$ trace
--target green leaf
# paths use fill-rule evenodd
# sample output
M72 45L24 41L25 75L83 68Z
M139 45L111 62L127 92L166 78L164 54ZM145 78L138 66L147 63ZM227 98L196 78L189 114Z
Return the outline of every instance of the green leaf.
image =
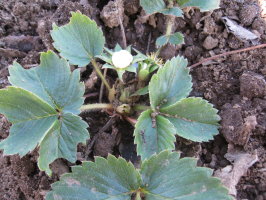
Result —
M123 74L127 71L124 69L116 69L118 76L118 77L123 83Z
M40 145L40 150L39 152L40 156L38 160L38 165L41 170L45 170L48 174L52 174L52 172L49 168L49 164L58 158L64 158L73 163L76 161L76 155L77 147L76 147L78 143L85 143L89 137L87 129L88 125L78 116L74 115L70 113L66 113L62 115L62 120L55 120L54 124L50 128L43 139Z
M58 199L67 200L111 200L131 200L131 196L132 192L138 189L141 183L141 179L140 175L131 163L127 163L124 159L118 157L118 159L111 155L109 155L107 159L96 157L94 162L83 162L82 166L78 166L72 167L72 173L63 175L61 178L60 182L54 183L52 186L53 190L46 196L46 200L60 200Z
M145 86L145 87L138 90L134 93L130 96L138 96L145 95L149 93L148 86Z
M218 9L220 4L220 0L176 0L179 5L181 8L190 7L196 7L200 9L202 11L208 11L216 9Z
M157 155L155 155L148 160L144 161L139 171L135 169L131 163L127 163L124 159L109 155L107 159L97 157L94 162L83 162L82 166L78 166L72 167L72 173L63 175L60 181L53 184L52 187L53 190L46 195L46 200L131 200L137 193L142 195L145 200L175 200L179 199L186 200L234 200L228 193L227 189L222 186L219 179L211 177L212 169L196 167L196 160L191 158L186 158L180 159L179 153L172 153L168 151L164 151Z
M156 39L156 47L159 48L166 45L169 41L169 37L167 35L164 35L160 36L160 37Z
M53 124L57 119L57 112L49 105L33 94L27 91L20 88L14 87L8 87L8 88L0 90L0 113L4 114L13 125L10 130L10 133L8 138L0 143L0 149L4 149L4 153L10 155L14 154L19 153L20 156L24 156L30 151L34 149L42 138L45 133Z
M159 149L171 149L174 145L174 138L170 139L170 135L176 134L187 139L198 142L212 140L214 135L218 134L218 123L220 119L217 113L217 110L212 107L214 106L201 98L186 98L189 94L192 88L192 80L188 69L186 68L187 62L183 57L175 57L158 70L157 74L153 75L149 85L150 100L152 111L147 111L140 116L136 125L135 134L135 142L137 145L137 153L146 158L152 155L153 152L159 152L148 149L157 148L157 146L152 147L152 143L157 144L156 142L161 130L165 130L165 123L157 123L157 119L160 117L165 117L162 119L168 119L169 134L162 134L168 142L168 144ZM145 142L146 140L143 136L144 130L149 142ZM145 146L150 145L149 147Z
M171 105L184 98L188 96L192 89L192 79L189 74L189 70L186 68L187 64L187 60L182 57L176 57L171 60L167 62L163 67L158 70L157 74L153 75L153 76L149 84L150 98L151 106L154 110L158 107L163 107Z
M173 15L177 17L181 17L183 16L183 12L180 8L176 7L171 8L167 8L166 4L165 4L164 0L152 0L154 1L148 0L141 0L140 3L140 4L144 10L145 10L147 14L152 15L150 14L161 13L167 15Z
M233 198L228 195L227 189L223 187L218 179L211 177L212 171L211 169L198 167L196 165L196 160L192 158L187 158L179 159L180 155L177 153L171 153L168 151L164 151L158 155L154 156L147 160L142 164L140 172L142 177L143 182L143 186L145 193L145 200L175 200L179 199L186 200L232 200Z
M200 98L191 97L191 98L182 99L175 104L161 109L160 110L161 115L165 116L175 127L178 135L182 137L190 140L199 142L206 141L213 139L213 136L219 133L218 128L218 122L220 118L217 114L218 111L210 104L207 101Z
M51 171L49 168L49 164L58 158L64 158L74 163L76 159L76 145L81 142L85 143L89 136L87 129L88 125L79 117L75 115L80 113L79 109L83 103L84 85L79 82L79 69L71 73L69 64L63 59L61 59L54 53L50 51L41 54L41 63L39 67L29 69L29 70L24 69L16 62L10 69L10 75L9 80L13 86L0 90L0 113L4 114L12 124L9 137L0 143L0 149L4 149L4 153L9 155L16 154L23 156L34 149L36 146L40 146L40 155L38 164L41 170L45 170L47 174L51 175Z
M157 48L161 47L167 44L168 43L170 43L172 45L179 45L184 43L184 35L182 33L178 32L175 33L170 35L164 35L158 38L157 37L156 44Z
M106 55L108 54L102 53L103 54L95 57L99 58L109 64L112 64L112 61L111 56Z
M81 67L85 66L90 63L91 59L101 54L103 50L105 41L102 30L97 26L96 22L84 15L79 12L72 12L72 17L70 18L70 22L66 25L59 27L55 25L53 26L53 30L51 31L51 35L54 41L54 47L59 51L61 56L69 60L71 64L77 65Z
M72 73L71 73L69 64L63 59L59 59L57 55L51 51L46 52L48 53L42 53L40 58L41 62L39 67L33 68L26 70L20 65L16 63L9 69L10 75L9 80L11 84L15 86L20 87L31 92L35 94L45 101L50 105L60 110L64 109L65 112L70 112L75 114L79 114L81 105L83 104L84 98L82 97L84 93L84 83L79 83L80 75L79 70L76 70Z
M146 110L148 111L145 111L141 114L135 127L134 135L135 137L134 143L137 144L137 153L141 156L142 160L146 159L155 154L167 149L172 150L175 148L174 141L175 141L175 137L174 135L176 131L175 130L174 126L164 117L158 115L154 117L154 120L152 117L152 111L150 110Z
M162 10L158 11L161 13L167 15L172 15L178 17L183 17L183 12L180 8L176 7L172 7L174 8L166 8Z

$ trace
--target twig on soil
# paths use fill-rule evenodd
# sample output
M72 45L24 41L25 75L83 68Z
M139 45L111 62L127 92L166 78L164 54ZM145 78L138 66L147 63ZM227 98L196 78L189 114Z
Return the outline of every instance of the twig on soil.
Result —
M127 45L127 43L125 31L122 18L121 19L121 14L123 17L123 13L119 13L118 16L120 27L122 35L123 41L123 49L126 49ZM119 1L115 2L117 3L117 7L118 11L120 10L119 7L118 2L121 2ZM124 0L120 1L123 2L123 1Z
M90 140L89 144L87 145L87 149L85 153L85 159L87 160L90 153L91 153L93 146L99 135L100 134L106 131L109 127L113 125L115 121L115 117L111 117L107 123L103 126L93 138L94 139Z
M88 98L98 96L99 93L97 92L93 92L95 93L90 93L83 96L84 98Z
M18 50L14 49L6 48L7 49L1 48L0 47L0 52L1 56L8 57L12 57L10 58L15 57L22 58L26 56L27 54Z
M103 92L104 88L104 83L102 82L101 84L99 96L99 103L102 103ZM104 71L103 75L106 79L107 70L109 69L105 68Z
M108 121L98 132L93 138L94 139L90 140L86 151L85 154L85 159L87 160L92 150L93 145L94 145L96 140L98 139L99 135L100 134L107 130L109 127L113 125L115 121L115 117L111 117Z
M148 43L146 51L146 54L148 54L150 50L151 38L151 31L149 34Z
M99 130L98 134L100 134L106 131L109 127L113 125L115 121L115 117L111 117L107 123Z
M230 55L239 53L247 51L249 51L261 48L265 48L266 46L266 44L262 44L260 45L254 46L238 50L231 51L227 52L217 55L207 58L204 59L197 63L190 66L188 67L191 69L192 69L208 61L210 61L221 57Z

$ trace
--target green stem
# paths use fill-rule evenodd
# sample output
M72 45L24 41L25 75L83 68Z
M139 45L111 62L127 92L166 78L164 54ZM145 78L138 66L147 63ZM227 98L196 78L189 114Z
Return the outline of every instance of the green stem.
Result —
M175 20L175 16L167 15L167 22L166 35L168 36L172 34L173 24L174 26Z
M141 192L139 190L136 194L135 200L142 200L141 197Z
M163 46L162 46L156 51L155 56L155 58L158 58L162 49Z
M133 110L138 111L144 111L150 109L150 106L148 106L136 104L136 105L133 106Z
M105 109L113 109L113 105L112 104L108 104L101 103L97 104L89 104L81 106L81 111L83 111L81 112L90 110Z
M173 8L174 4L174 1L172 0L168 0L168 6L166 7L171 8Z
M170 36L172 33L173 26L175 22L175 16L168 15L166 16L167 24L166 31L165 35L168 36ZM158 57L161 51L164 46L161 46L156 52L155 57L156 55L156 59Z
M101 79L107 88L109 92L111 89L110 85L109 85L101 71L97 63L93 58L91 61L91 62L96 72Z

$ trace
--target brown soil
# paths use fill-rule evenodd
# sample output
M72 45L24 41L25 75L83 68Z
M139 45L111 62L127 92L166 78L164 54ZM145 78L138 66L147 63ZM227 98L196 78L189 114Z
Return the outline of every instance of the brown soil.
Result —
M193 69L191 73L193 77L194 89L191 95L203 97L215 105L219 110L222 118L220 135L216 136L214 141L201 144L191 143L177 137L177 150L183 151L183 156L193 156L199 158L199 165L210 167L217 170L225 167L231 163L224 156L228 151L228 146L233 146L245 152L253 154L257 153L259 159L241 179L237 186L237 199L261 200L266 199L266 62L266 49L260 49L221 58L205 64ZM49 31L53 22L61 25L67 23L70 15L70 11L78 10L94 19L102 28L105 34L109 48L113 48L118 41L122 45L122 35L116 21L112 24L106 13L107 9L108 0L11 0L0 3L0 88L7 86L8 67L15 59L27 68L35 66L39 61L39 52L53 49ZM189 11L184 19L176 19L175 29L184 33L186 37L185 44L180 47L167 46L161 53L162 57L166 59L179 54L185 56L192 65L201 59L225 52L250 46L250 42L240 40L226 30L220 17L226 16L236 20L242 25L257 34L260 38L260 43L266 43L266 22L260 15L261 10L256 0L222 0L221 9L217 10L212 13L201 13L196 10ZM64 160L60 159L52 164L54 174L50 178L38 169L36 162L38 154L36 150L22 158L15 156L4 156L0 153L0 200L43 200L45 194L50 188L50 184L58 180L60 175L69 171L72 164ZM120 155L136 163L138 162L133 141L133 127L128 123L119 119L110 122L107 114L100 112L82 114L83 119L89 123L92 137L87 146L79 145L77 165L84 160L91 160L94 155L105 156L109 153ZM155 49L155 39L165 31L165 17L160 14L145 19L137 0L125 0L125 15L123 16L127 40L128 44L132 45L143 52L150 52ZM82 80L87 83L86 102L97 102L100 81L92 75L90 67L82 71ZM0 115L0 139L7 138L10 125L2 115ZM112 124L104 130L101 129L107 122ZM116 74L108 74L110 79Z

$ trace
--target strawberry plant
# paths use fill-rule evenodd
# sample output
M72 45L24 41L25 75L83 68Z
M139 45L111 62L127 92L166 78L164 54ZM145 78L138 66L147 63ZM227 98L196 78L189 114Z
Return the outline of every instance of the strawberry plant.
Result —
M220 0L165 0L152 0L154 1L146 0L140 0L141 5L148 15L149 15L157 13L161 13L167 16L167 26L165 34L157 39L156 42L156 46L158 47L162 47L167 44L175 45L179 45L184 43L184 36L183 34L179 32L173 33L172 29L175 22L175 17L183 17L184 13L182 9L185 9L193 7L199 8L202 11L208 11L213 10L219 8Z
M78 70L71 72L70 67L67 61L58 57L55 53L49 51L46 53L42 53L40 66L29 70L22 68L22 66L15 62L9 71L10 75L9 80L12 86L0 90L0 112L4 114L12 124L9 137L0 143L0 149L4 149L4 153L8 155L17 154L24 156L30 151L34 150L36 146L40 146L39 153L38 165L41 170L45 170L50 176L52 172L49 168L49 164L58 158L64 158L72 162L76 161L76 145L81 142L85 143L89 136L87 129L88 125L76 114L80 114L80 106L83 104L84 84L79 82L80 75Z
M53 190L47 194L46 200L56 200L60 199L65 200L102 200L106 199L111 200L130 200L132 199L139 200L143 199L148 200L173 200L177 199L192 200L198 199L211 200L229 200L233 199L227 193L227 189L221 186L220 181L216 178L211 177L212 170L206 168L196 167L196 160L192 158L184 158L180 159L180 155L175 152L164 151L142 162L140 169L136 170L131 163L127 163L123 158L116 158L110 154L107 159L96 157L94 162L83 162L82 166L78 166L72 167L72 173L66 174L62 176L60 181L52 185Z
M210 140L218 133L219 117L215 108L204 99L197 97L188 97L192 89L192 79L187 66L187 60L181 56L175 57L165 62L158 57L158 52L145 55L130 46L123 50L118 44L113 50L104 47L105 39L101 30L94 21L79 12L73 12L69 23L60 27L54 25L51 34L55 46L62 58L52 51L41 54L40 66L26 70L15 61L9 70L11 86L0 90L0 113L4 114L12 124L9 137L0 142L0 147L6 155L18 154L22 157L39 146L38 167L49 175L53 174L48 165L58 158L63 158L71 162L76 162L76 149L78 143L85 143L89 136L87 123L78 116L82 111L101 109L110 114L115 114L132 123L135 127L134 135L138 153L142 160L140 169L135 169L133 165L120 158L109 155L107 159L97 157L94 162L83 162L82 166L76 166L72 168L73 173L65 174L60 182L53 184L53 190L47 195L46 200L59 199L119 199L124 200L133 198L137 200L146 199L232 199L221 185L219 180L212 178L210 169L196 167L195 160L188 158L179 159L179 153L171 153L175 148L176 135L192 141L200 142ZM83 105L84 101L83 95L85 91L84 84L80 82L80 77L78 68L71 73L70 64L84 67L91 64L107 89L107 95L109 102ZM184 6L196 6L204 10L211 8L212 4L195 1L169 1L173 7L166 6L164 1L157 1L153 4L143 0L141 4L149 14L159 12L172 16L178 16ZM102 68L116 70L118 77L112 86L100 69ZM130 72L136 76L131 81L123 76ZM171 43L172 36L166 40ZM138 117L137 123L133 118Z

